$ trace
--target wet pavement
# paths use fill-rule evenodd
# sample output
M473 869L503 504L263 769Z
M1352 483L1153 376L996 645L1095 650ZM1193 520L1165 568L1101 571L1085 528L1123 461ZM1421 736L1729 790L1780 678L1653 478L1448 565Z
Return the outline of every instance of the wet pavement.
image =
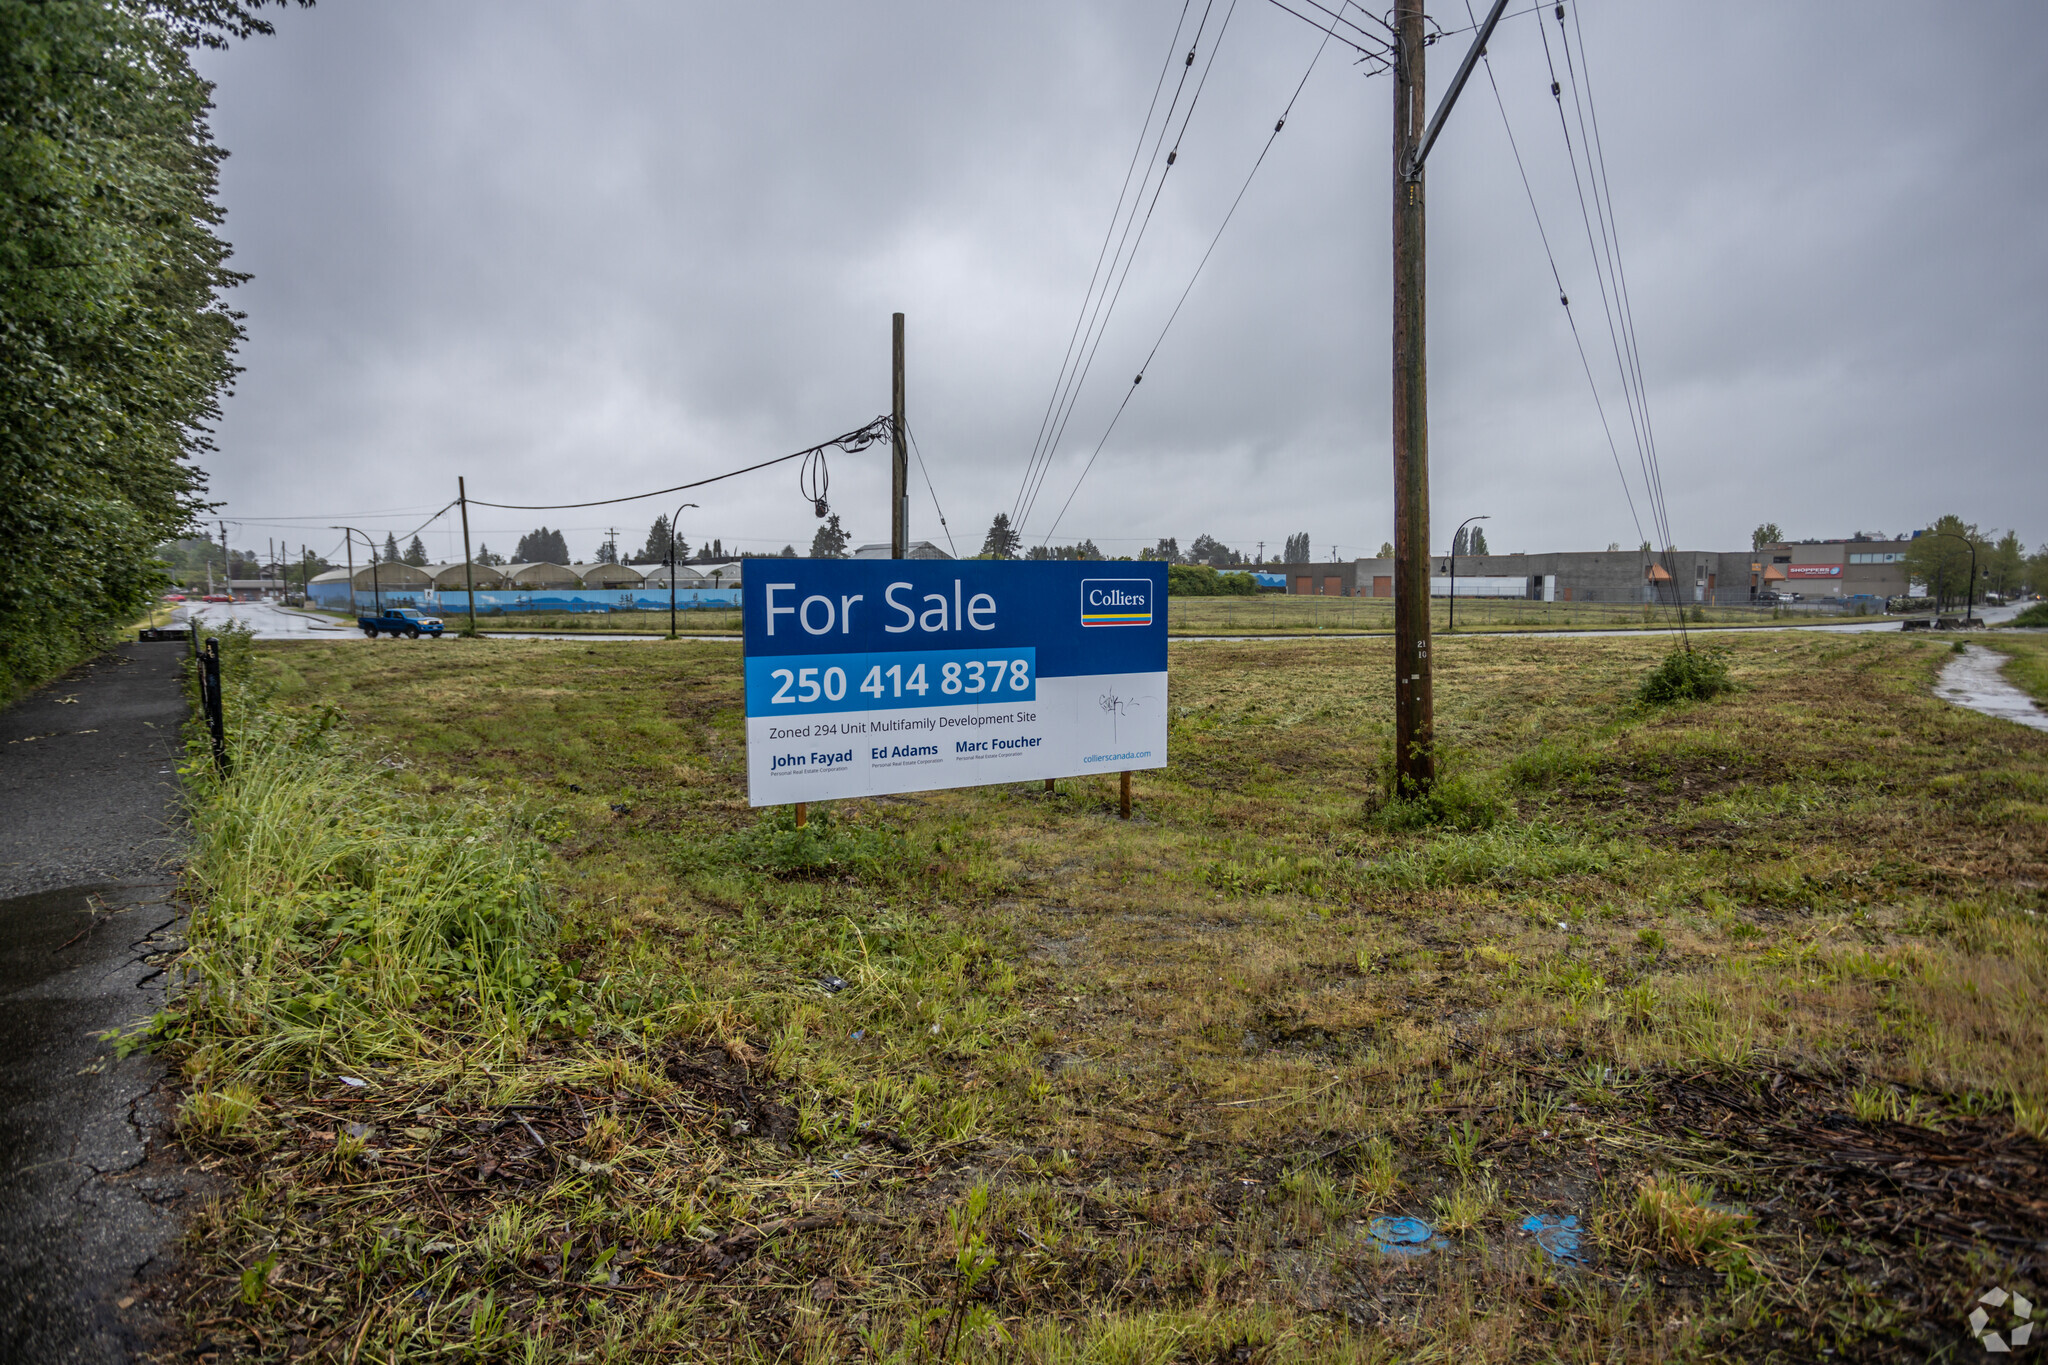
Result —
M2003 669L2008 660L2002 653L1980 646L1966 645L1963 653L1954 657L1942 670L1934 690L1936 697L1994 718L2009 720L2039 730L2048 731L2048 713L2027 694L2003 676Z
M242 603L189 603L176 611L172 622L180 626L195 618L214 628L233 622L251 631L258 639L315 639L369 641L354 624L266 602ZM631 641L661 641L667 637L659 634L575 632L512 632L491 630L484 633L493 639L582 641L618 640ZM448 635L438 640L426 636L416 641L379 636L378 644L437 647L450 643L459 625L449 622ZM691 636L682 639L732 642L741 638L737 635Z
M133 644L104 655L0 714L0 1122L0 1361L109 1362L131 1360L160 1329L152 1295L167 1269L166 1253L198 1186L157 1137L166 1119L161 1065L145 1054L116 1060L100 1035L133 1027L163 1005L165 966L180 946L183 911L174 899L179 851L177 764L185 704L180 685L182 644Z

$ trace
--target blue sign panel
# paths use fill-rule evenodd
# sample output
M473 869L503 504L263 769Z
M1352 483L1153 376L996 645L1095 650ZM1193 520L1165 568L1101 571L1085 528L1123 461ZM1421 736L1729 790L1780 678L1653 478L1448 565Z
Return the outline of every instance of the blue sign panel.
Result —
M1157 563L825 560L749 560L744 619L750 799L757 805L1164 766L1166 720L1166 573Z

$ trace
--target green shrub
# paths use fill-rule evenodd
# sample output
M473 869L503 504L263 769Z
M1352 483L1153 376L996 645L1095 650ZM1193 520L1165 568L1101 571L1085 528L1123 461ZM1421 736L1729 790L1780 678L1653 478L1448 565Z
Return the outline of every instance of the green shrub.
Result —
M2048 627L2048 601L2039 601L2029 606L2015 616L2009 624L2021 627Z
M1462 773L1441 777L1427 793L1389 796L1369 812L1367 823L1388 833L1430 828L1470 831L1488 828L1508 814L1508 804L1495 784Z
M1706 700L1733 689L1725 650L1681 646L1670 651L1656 668L1638 685L1637 700L1650 705L1663 705L1692 700Z
M1221 572L1207 565L1176 565L1168 565L1168 596L1201 596L1254 595L1257 591L1257 582L1249 572Z

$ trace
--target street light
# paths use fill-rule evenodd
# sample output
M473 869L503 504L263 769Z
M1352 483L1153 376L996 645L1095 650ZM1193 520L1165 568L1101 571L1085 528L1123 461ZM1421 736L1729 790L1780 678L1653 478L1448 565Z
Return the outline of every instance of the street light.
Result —
M1472 521L1490 519L1489 515L1482 514L1468 518L1460 524L1453 538L1450 555L1450 576L1449 615L1447 626L1447 633L1455 630L1455 567L1457 538Z
M676 615L677 609L675 573L676 569L676 524L682 510L699 508L697 504L686 502L678 507L675 513L670 519L669 529L670 540L667 549L667 560L669 569L671 604L671 628L668 638L672 640L677 638L677 626Z
M367 533L349 526L330 526L330 529L344 529L349 565L349 604L351 615L356 611L355 589L352 558L352 534L362 534L372 555L373 591L373 615L381 616L381 594L375 543Z
M1937 530L1928 533L1962 541L1969 548L1971 557L1970 581L1966 593L1966 609L1963 621L1966 626L1971 622L1974 610L1974 588L1977 576L1976 557L1976 546L1973 540L1956 533Z

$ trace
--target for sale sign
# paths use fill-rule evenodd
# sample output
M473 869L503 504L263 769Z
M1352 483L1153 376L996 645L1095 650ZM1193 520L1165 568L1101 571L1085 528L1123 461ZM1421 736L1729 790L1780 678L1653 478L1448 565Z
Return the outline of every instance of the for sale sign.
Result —
M1167 761L1166 567L1152 563L889 560L751 560L743 605L750 803L756 806L1160 767Z

